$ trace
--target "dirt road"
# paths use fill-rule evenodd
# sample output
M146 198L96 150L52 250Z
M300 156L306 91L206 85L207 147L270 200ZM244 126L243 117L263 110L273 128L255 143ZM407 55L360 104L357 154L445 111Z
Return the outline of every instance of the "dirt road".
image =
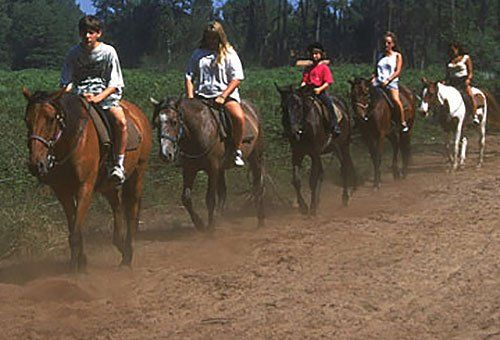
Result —
M446 173L442 156L433 147L416 152L410 176L405 181L394 182L386 169L382 190L374 193L368 183L356 192L349 208L342 208L339 200L340 188L326 186L318 218L305 218L293 211L272 215L264 229L254 230L254 219L228 218L222 222L213 239L197 234L189 225L172 228L164 215L145 219L132 270L118 269L119 256L109 241L88 241L89 269L87 274L73 275L65 273L65 256L28 263L0 263L0 339L158 339L171 338L208 339L302 338L378 339L487 339L500 338L500 224L499 220L500 184L500 136L489 136L485 166L480 171L473 168L475 154L469 160L466 169L453 175Z

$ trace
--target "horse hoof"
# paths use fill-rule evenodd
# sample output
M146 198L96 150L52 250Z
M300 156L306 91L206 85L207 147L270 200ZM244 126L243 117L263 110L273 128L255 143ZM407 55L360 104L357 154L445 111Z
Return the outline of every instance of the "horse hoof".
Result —
M264 228L265 226L265 222L266 221L262 220L259 219L257 224L257 228Z
M482 168L482 163L478 163L477 165L476 163L476 169L478 169Z
M309 210L307 206L305 204L304 206L300 206L299 209L300 213L304 215L308 215L309 214Z
M346 207L348 206L350 197L348 196L350 195L346 194L344 196L343 194L342 200L343 206Z

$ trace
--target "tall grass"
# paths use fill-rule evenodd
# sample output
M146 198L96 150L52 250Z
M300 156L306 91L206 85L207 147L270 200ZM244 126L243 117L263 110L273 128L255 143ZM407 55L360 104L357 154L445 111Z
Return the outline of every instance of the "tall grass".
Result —
M58 82L58 72L43 70L24 70L16 72L0 71L0 259L15 251L30 254L37 254L51 247L56 247L66 240L65 220L61 208L49 190L38 183L28 172L25 164L27 159L26 132L23 119L26 104L20 89L25 86L32 90L56 90ZM247 79L241 84L241 91L243 96L253 101L261 111L264 123L266 146L266 165L268 173L276 180L277 189L285 197L291 195L290 180L289 150L287 142L282 136L279 99L275 84L299 84L301 75L299 69L287 67L273 69L249 69L246 73ZM149 117L153 111L148 97L162 98L166 96L179 96L183 90L183 73L175 70L161 74L144 70L124 70L124 77L126 82L125 97L140 106ZM173 204L177 204L181 186L179 169L167 166L158 160L156 144L150 162L150 170L147 177L144 192L143 207L150 210L167 211ZM349 85L346 80L358 76L367 77L372 69L369 65L332 65L335 82L332 91L348 100ZM434 67L424 71L405 70L401 81L415 90L420 90L420 77L424 75L432 79L440 79L441 67ZM109 211L103 200L96 199L91 210L99 217L91 218L88 224L89 228L102 228L103 224L102 213ZM238 192L246 189L246 170L237 170L230 173L230 192ZM416 124L414 141L418 143L429 141L439 130L420 123ZM367 159L367 153L361 146L355 147L357 163ZM494 78L482 83L492 88L496 85ZM203 192L201 184L197 191L202 198ZM365 176L371 175L368 171Z

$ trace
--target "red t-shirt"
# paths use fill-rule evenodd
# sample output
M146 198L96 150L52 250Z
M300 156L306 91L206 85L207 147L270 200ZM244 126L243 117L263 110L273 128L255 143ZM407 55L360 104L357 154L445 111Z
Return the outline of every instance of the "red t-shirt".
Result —
M333 78L330 70L328 66L324 64L318 64L306 68L303 73L302 81L308 85L312 85L316 87L322 86L324 83L333 84Z

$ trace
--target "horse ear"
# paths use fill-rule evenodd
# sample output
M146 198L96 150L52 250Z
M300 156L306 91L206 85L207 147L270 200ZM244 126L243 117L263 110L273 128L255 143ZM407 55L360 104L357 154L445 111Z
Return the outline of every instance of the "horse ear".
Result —
M28 88L24 86L23 86L22 90L23 96L24 94L25 99L29 101L31 96L31 94Z
M349 84L354 85L355 83L354 79L352 78L347 80Z
M65 87L62 87L57 91L55 93L51 94L49 98L52 100L55 100L59 98L64 94L68 92L67 89L69 88L71 90L72 85L69 85Z
M424 85L428 84L428 79L426 77L423 77L422 76L421 81Z
M151 103L155 106L157 106L161 103L160 102L152 97L149 98Z

